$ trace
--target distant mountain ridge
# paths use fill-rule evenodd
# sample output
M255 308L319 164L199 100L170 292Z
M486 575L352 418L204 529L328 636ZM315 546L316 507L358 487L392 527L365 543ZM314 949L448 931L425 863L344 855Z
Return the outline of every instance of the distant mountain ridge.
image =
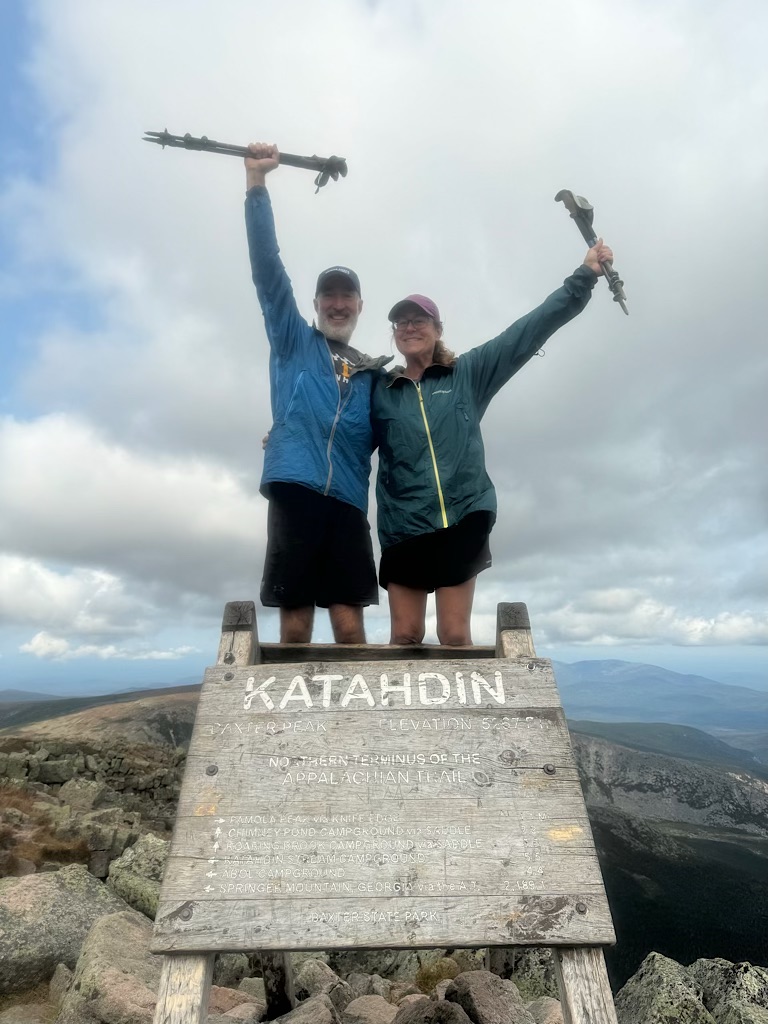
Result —
M581 733L640 751L717 764L729 768L746 769L768 780L768 765L749 749L743 749L708 733L690 726L665 723L629 723L595 722L569 719L568 723L571 734Z
M768 693L714 681L701 676L680 674L656 666L630 662L605 660L570 663L554 662L554 669L565 711L569 718L614 722L662 722L691 725L699 728L768 731Z

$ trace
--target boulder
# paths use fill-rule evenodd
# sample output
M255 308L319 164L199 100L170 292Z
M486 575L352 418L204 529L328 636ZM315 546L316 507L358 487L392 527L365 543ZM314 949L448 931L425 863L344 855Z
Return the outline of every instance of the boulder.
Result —
M402 1006L393 1020L393 1024L474 1024L461 1007L454 1003L442 1001L435 1002L424 996L418 1001Z
M619 1024L679 1024L719 1024L704 1006L701 991L683 967L658 953L652 952L647 956L634 976L627 981L614 1000Z
M391 1024L399 1009L379 995L364 995L350 1001L342 1015L343 1024Z
M391 983L389 1001L399 1005L404 998L411 995L424 995L417 985L406 981L396 981Z
M72 865L55 872L40 873L20 878L0 878L0 994L24 991L50 979L61 962L71 969L75 968L84 940L95 921L104 915L128 909L127 904L96 879L81 865Z
M257 998L243 991L212 985L211 988L208 1007L209 1013L227 1015L244 1007L248 1008L244 1014L237 1013L233 1015L241 1019L247 1019L253 1015L254 1007L264 1009L266 1004L260 1004Z
M274 1024L340 1024L340 1019L332 1002L325 993L308 999L287 1014L275 1019Z
M148 832L139 838L133 846L128 847L122 855L110 864L107 886L133 908L153 919L156 914L163 872L170 843Z
M343 1010L352 1000L353 994L349 985L341 980L329 966L322 961L309 959L302 966L295 977L295 991L297 999L304 1000L319 994L327 994L337 1010Z
M256 998L258 1001L266 1003L265 983L262 978L245 977L241 980L238 986L238 989Z
M23 1003L0 1012L0 1024L50 1024L52 1016L52 1006L47 1003Z
M239 953L223 953L216 956L213 972L213 984L231 989L240 987L241 982L249 972L249 960L247 954ZM247 992L247 988L240 991Z
M445 957L445 950L394 950L375 949L371 950L355 950L331 951L328 955L328 962L332 969L341 977L347 977L350 973L377 974L386 979L412 981L420 967Z
M448 957L444 957L438 960L423 965L416 974L415 983L423 992L428 993L432 992L437 984L447 979L451 980L462 973L455 959Z
M475 1024L534 1024L533 1017L527 1012L517 989L513 983L487 971L473 971L458 975L446 989L445 999L460 1005Z
M723 959L700 959L686 969L686 974L702 992L704 1006L719 1024L768 1024L768 969L744 962L735 964Z
M73 778L63 784L58 795L62 803L69 806L74 813L84 813L92 811L102 806L106 801L108 793L107 787L102 783L79 778Z
M562 1009L559 1001L550 997L544 996L533 1001L526 1006L527 1011L533 1018L536 1024L564 1024L563 1019Z
M144 916L131 909L108 915L96 921L83 945L72 984L62 1002L56 1024L151 1024L160 980L161 960L148 952L152 926Z
M489 970L503 978L513 980L524 1002L528 1002L543 996L559 998L559 994L552 952L548 947L521 947L491 948L489 956Z
M51 1004L58 1008L67 991L71 986L73 979L73 973L64 963L58 964L49 984L49 999Z

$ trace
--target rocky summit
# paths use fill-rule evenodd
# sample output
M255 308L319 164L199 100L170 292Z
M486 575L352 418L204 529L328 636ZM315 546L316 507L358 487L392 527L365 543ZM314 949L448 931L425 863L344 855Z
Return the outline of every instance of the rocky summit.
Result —
M78 711L80 743L70 741L64 722L26 721L22 731L0 735L0 1024L151 1024L159 982L160 960L148 951L185 759L182 735L193 714L195 693L175 696L174 719L159 719L156 701L121 701L119 714L109 715L101 705L89 725L87 708ZM652 736L639 733L641 749L582 732L574 736L574 745L619 939L607 954L621 1024L768 1024L768 961L765 924L768 901L768 785L763 775L719 745L696 741L696 751L714 750L717 758L690 760L674 754L674 738L664 736L665 750L651 749ZM437 950L355 950L293 955L297 1005L280 1019L295 1024L440 1024L564 1024L551 954L543 949L494 950L487 962L483 950L441 949ZM265 1020L267 995L258 954L225 954L217 956L207 1018L214 1024ZM151 715L154 732L142 731L142 715ZM139 742L150 734L165 737L157 742Z

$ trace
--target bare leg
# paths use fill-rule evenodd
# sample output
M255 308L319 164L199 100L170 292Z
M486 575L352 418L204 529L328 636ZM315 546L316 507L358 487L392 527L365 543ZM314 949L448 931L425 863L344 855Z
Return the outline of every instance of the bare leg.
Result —
M390 644L419 644L423 641L425 630L425 617L428 592L396 584L390 583L388 588L391 622L391 631Z
M335 642L346 644L362 644L366 642L362 607L339 604L329 605L329 614Z
M314 606L308 606L297 608L280 608L280 643L309 643L311 639L314 617Z
M462 584L455 586L436 589L437 631L439 643L446 645L468 645L472 643L471 636L470 620L476 581L476 576Z

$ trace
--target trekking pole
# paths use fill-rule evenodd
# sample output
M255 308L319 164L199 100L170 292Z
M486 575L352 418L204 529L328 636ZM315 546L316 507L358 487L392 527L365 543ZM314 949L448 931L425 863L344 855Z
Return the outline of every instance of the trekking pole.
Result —
M555 197L555 201L562 201L590 248L597 244L598 238L592 226L594 210L591 204L582 196L575 196L573 192L568 190L560 190ZM629 316L626 304L626 296L623 289L623 283L610 261L600 261L607 282L613 294L614 301L619 303L625 314Z
M253 156L249 148L225 143L220 143L205 136L195 138L188 133L182 136L169 133L167 129L162 132L146 131L142 140L158 144L163 148L167 146L195 151L207 152L240 157ZM317 191L327 183L329 179L338 180L339 176L344 177L349 173L345 158L333 156L326 158L315 156L301 156L280 152L279 163L289 166L318 171L314 184Z

